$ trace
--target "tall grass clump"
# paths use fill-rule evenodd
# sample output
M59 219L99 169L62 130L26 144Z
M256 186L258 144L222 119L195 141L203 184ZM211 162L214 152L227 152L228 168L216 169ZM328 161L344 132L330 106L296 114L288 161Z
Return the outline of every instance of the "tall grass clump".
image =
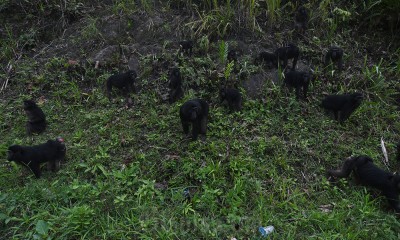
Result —
M267 9L263 9L258 0L248 0L240 1L232 0L218 1L214 0L212 1L202 1L199 3L193 3L194 8L196 13L200 19L188 24L192 29L196 29L196 35L208 34L210 36L222 38L238 32L251 30L262 31L257 21L257 17L264 11L267 10L267 14L273 22L277 18L281 0L270 0Z
M281 0L268 0L266 1L267 5L267 9L268 13L267 15L271 23L271 24L275 22L279 15L278 9L279 10L281 4Z

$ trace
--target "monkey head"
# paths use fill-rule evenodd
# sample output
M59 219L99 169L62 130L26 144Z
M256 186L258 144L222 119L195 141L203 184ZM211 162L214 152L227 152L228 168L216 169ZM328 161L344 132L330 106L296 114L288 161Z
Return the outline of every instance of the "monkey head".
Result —
M60 144L60 148L58 149L62 152L65 152L66 150L66 148L64 140L62 137L58 136L55 141Z
M334 46L330 48L331 55L331 59L336 60L340 59L341 58L343 54L343 50L340 47Z
M191 40L182 40L184 41L180 41L179 44L181 48L185 49L192 48L193 46L193 41Z
M199 106L193 106L190 110L190 121L194 121L197 120L198 117L201 111L201 107Z
M126 73L130 78L132 81L136 79L137 75L135 71L134 70L130 70L126 72Z
M292 43L290 43L287 45L287 49L295 49L297 46Z
M356 103L359 105L363 101L363 97L364 98L362 93L357 93L359 92L355 93L351 94L351 95L355 102Z
M304 6L300 6L298 9L298 12L303 15L306 15L307 13L306 8Z
M25 100L23 101L24 105L24 108L25 110L35 108L37 107L37 104L32 100Z
M24 151L24 150L21 146L17 145L13 145L9 147L7 151L7 160L11 162L11 161L20 162L23 157Z
M180 71L179 68L174 68L170 70L170 76L178 77L179 79L180 75Z

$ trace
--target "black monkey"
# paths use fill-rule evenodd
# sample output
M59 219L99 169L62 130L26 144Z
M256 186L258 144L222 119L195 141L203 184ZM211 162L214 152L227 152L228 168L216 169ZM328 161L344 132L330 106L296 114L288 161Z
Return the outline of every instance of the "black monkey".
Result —
M289 59L293 59L292 65L292 69L295 70L295 69L300 52L299 48L295 45L290 43L287 46L278 48L275 52L276 57L277 55L277 60L280 65L282 62L283 61L282 67L284 68L287 66L288 60Z
M363 99L363 95L360 93L353 93L351 94L331 95L324 97L326 98L322 100L322 102L321 106L328 111L332 111L334 114L335 120L342 122L346 120L361 104Z
M188 135L189 129L189 125L192 124L192 139L195 140L197 139L199 133L206 134L207 122L208 114L209 110L209 106L207 102L201 99L194 99L186 102L181 106L180 111L180 118L184 133Z
M327 170L328 177L333 177L344 178L349 176L352 171L356 178L362 185L372 187L380 190L381 192L387 199L392 208L397 212L395 213L400 213L400 205L398 196L400 192L400 175L390 173L383 170L376 166L371 158L367 156L358 156L347 159L342 166L341 170Z
M24 110L27 115L28 119L27 123L26 124L26 130L29 135L33 133L42 133L45 129L47 125L45 117L45 115L42 110L42 109L38 107L36 103L32 100L25 100L24 103Z
M179 68L174 68L170 71L169 76L169 84L168 86L170 90L169 97L169 103L172 103L182 98L184 94L182 88L182 81L181 74Z
M179 42L180 48L180 50L184 53L188 53L190 57L192 54L193 46L194 44L192 40L184 40Z
M234 50L232 49L228 51L227 58L228 62L232 62L232 61L236 63L237 61L237 52Z
M275 53L266 52L264 51L265 52L260 52L256 58L255 59L255 64L259 64L263 62L267 64L267 66L272 67L277 67L277 57Z
M306 9L304 6L300 6L295 16L295 29L301 32L302 33L306 30L309 17Z
M290 88L295 88L296 94L296 98L299 99L300 95L300 91L302 88L303 92L303 96L305 100L307 98L307 94L310 82L312 79L312 75L310 72L296 71L292 70L285 73L284 83Z
M48 140L46 143L34 146L29 146L13 145L8 148L8 155L7 159L10 161L13 161L30 169L34 174L39 179L41 175L40 164L47 162L48 170L52 170L54 172L58 171L60 165L60 161L64 160L66 152L66 149L63 138L58 137L56 140Z
M342 70L343 64L343 49L339 47L335 46L331 46L325 56L325 68L331 61L334 63L336 63L339 70Z
M113 75L109 77L106 83L107 93L107 95L111 102L112 94L111 96L112 88L115 87L123 91L129 101L129 93L133 92L137 92L136 91L134 83L137 76L136 72L133 70L126 71L128 72Z
M221 103L224 103L222 102L227 101L230 111L240 111L242 107L242 97L240 91L236 89L228 88L224 88L220 89L220 94Z

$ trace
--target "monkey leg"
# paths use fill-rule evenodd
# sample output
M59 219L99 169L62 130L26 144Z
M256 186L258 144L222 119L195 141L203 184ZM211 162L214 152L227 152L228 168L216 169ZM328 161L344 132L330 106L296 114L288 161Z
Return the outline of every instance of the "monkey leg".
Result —
M169 98L169 103L172 103L176 101L178 97L177 95L178 95L177 89L173 89L170 91Z
M28 135L31 135L32 133L32 127L30 122L28 121L26 124L26 131Z
M60 159L57 159L47 162L47 167L49 171L56 172L59 170L60 166Z
M294 58L292 62L292 69L295 70L298 58L297 56L295 57Z
M241 101L239 101L233 105L234 112L235 111L240 111L241 109Z
M202 134L206 134L207 130L207 118L206 116L202 118L200 124L200 131Z
M48 161L47 163L47 167L48 171L53 171L54 173L55 166L55 162L53 161Z
M183 130L185 134L188 134L189 130L189 122L185 121L182 120L181 122L182 124Z
M112 92L111 94L112 90L112 85L108 82L107 81L106 90L106 94L110 102L112 99Z
M34 174L36 178L40 178L41 174L40 165L39 163L30 163L32 164L28 165L31 170Z
M400 204L398 195L397 191L396 191L392 189L388 189L384 191L383 192L383 196L384 194L388 201L388 202L392 208L397 212L395 213L400 213Z
M331 176L342 178L344 178L349 176L351 172L354 168L357 158L350 158L345 161L341 169L342 170L329 170L328 173Z
M330 56L329 52L325 55L324 65L325 69L329 64L330 60L331 56Z
M338 64L337 65L339 70L342 70L343 68L343 61L341 57L338 61Z
M346 103L342 108L340 112L339 119L340 122L343 122L349 118L352 113L353 113L356 108L352 102L348 102L350 103Z
M192 138L193 140L197 140L200 129L200 123L197 119L197 121L194 121L192 124Z
M308 98L307 97L308 89L309 86L308 83L303 86L303 91L304 99Z
M339 111L334 110L333 112L334 114L334 119L337 120L339 119Z
M286 67L288 63L288 59L286 55L285 58L283 60L283 68L287 68Z
M295 87L296 99L298 99L300 98L300 86L297 86Z

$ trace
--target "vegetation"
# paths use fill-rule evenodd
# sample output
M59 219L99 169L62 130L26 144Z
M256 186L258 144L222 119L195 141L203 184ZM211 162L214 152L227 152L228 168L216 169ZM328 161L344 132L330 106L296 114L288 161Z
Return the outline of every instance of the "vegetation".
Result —
M399 2L395 0L370 1L300 1L261 0L189 1L112 0L18 1L0 0L0 60L2 67L0 75L0 236L4 239L231 239L259 239L258 226L274 225L275 229L269 239L400 239L400 223L383 198L371 190L343 179L336 185L328 183L324 170L338 167L347 156L364 154L372 157L378 165L390 171L398 171L399 163L395 161L395 149L400 128L398 102L400 85ZM272 50L288 42L296 42L301 50L300 67L311 67L316 77L307 100L297 101L294 93L282 87L277 72L254 64L254 55L263 49ZM35 145L62 135L67 145L67 158L58 173L43 171L43 177L38 180L27 170L6 161L6 149L12 144ZM206 139L191 142L183 136L178 115L180 104L198 96L210 102L210 118ZM322 111L318 104L325 94L351 92L356 90L364 92L365 100L359 109L343 124L338 124ZM105 94L104 82L113 73L127 70L138 59L138 94L133 94L134 106L128 109L122 96L110 103ZM48 117L48 128L42 135L26 136L22 100L34 98ZM224 84L239 86L244 96L243 111L231 114L218 100L218 88ZM182 73L185 98L170 106L166 100L169 67L178 63ZM331 66L323 68L322 55L330 45L340 45L345 51L345 69L340 73ZM309 27L303 36L293 32L293 16L300 2L304 2L310 13ZM178 52L178 40L192 39L196 41L193 58ZM239 49L239 62L227 63L227 52L231 49ZM380 143L382 138L385 142L389 157L389 166L383 164ZM261 75L261 85L255 79Z

